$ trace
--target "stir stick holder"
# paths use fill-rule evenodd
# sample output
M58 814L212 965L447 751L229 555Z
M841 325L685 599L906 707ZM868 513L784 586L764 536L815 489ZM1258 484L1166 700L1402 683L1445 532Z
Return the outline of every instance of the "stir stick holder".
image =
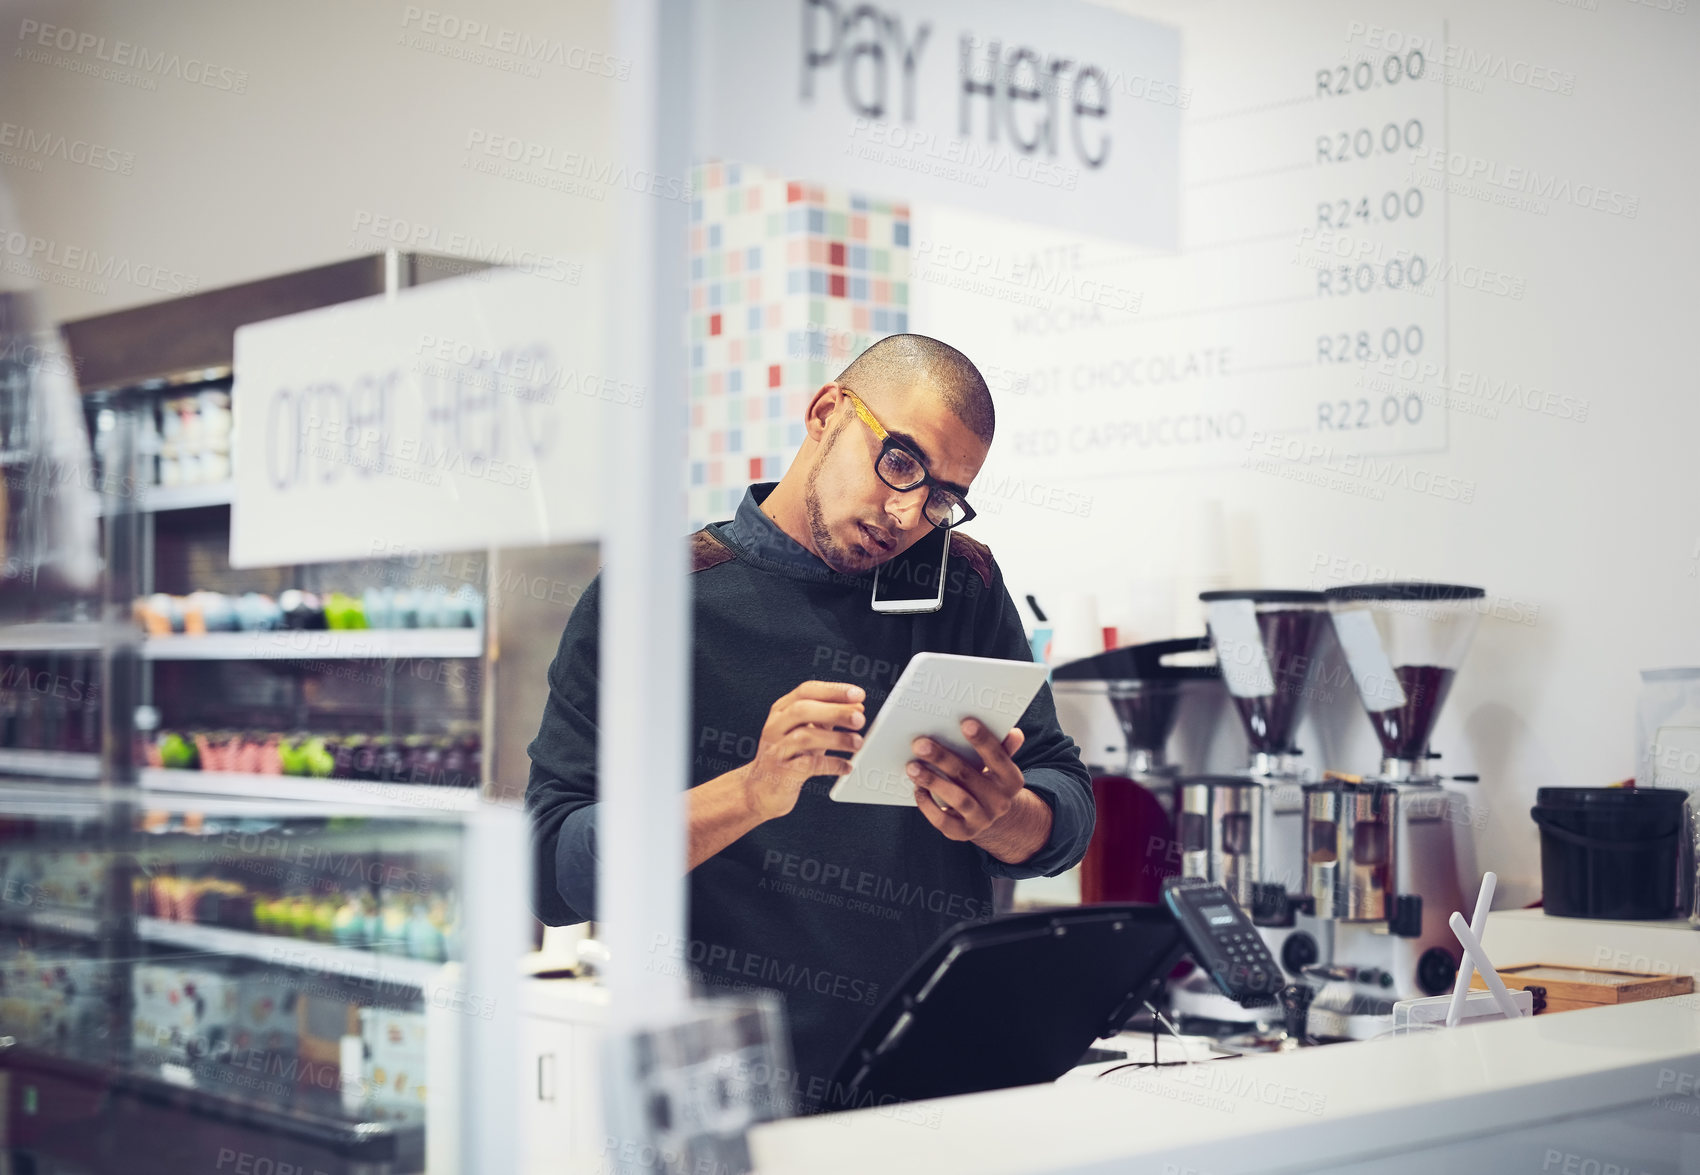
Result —
M1400 1030L1417 1025L1454 1027L1463 1022L1496 1019L1514 1019L1534 1014L1534 996L1527 990L1509 991L1486 953L1481 941L1497 882L1497 876L1491 871L1484 874L1472 919L1467 923L1460 912L1453 912L1448 922L1464 950L1453 994L1398 1002L1394 1010L1394 1028ZM1480 974L1489 989L1484 992L1470 991L1472 974Z

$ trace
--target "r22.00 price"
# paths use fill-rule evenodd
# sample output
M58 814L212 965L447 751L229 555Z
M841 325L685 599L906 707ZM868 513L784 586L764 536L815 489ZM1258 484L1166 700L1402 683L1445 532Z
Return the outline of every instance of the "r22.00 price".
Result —
M1364 362L1380 359L1393 359L1420 354L1423 346L1423 333L1420 326L1414 324L1405 328L1389 327L1382 331L1378 338L1368 331L1348 332L1317 336L1317 364Z
M1322 430L1351 430L1419 424L1423 414L1423 400L1414 393L1402 397L1390 395L1382 398L1378 405L1370 399L1364 398L1324 401L1317 403L1317 429Z

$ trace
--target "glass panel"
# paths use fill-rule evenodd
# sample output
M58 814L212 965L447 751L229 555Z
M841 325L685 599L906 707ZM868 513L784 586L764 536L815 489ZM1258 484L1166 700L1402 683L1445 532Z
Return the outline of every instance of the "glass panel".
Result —
M176 1133L212 1138L221 1117L266 1124L262 1134L348 1158L424 1154L428 1051L459 1047L457 1039L431 1041L427 995L458 984L467 839L463 815L288 802L11 784L0 791L0 1021L17 1043L3 1054L4 1069L37 1083L52 1102L44 1119L63 1122L64 1136L47 1129L44 1151L76 1161L78 1137L124 1138L139 1105L170 1091ZM104 1090L100 1098L77 1098L71 1089Z

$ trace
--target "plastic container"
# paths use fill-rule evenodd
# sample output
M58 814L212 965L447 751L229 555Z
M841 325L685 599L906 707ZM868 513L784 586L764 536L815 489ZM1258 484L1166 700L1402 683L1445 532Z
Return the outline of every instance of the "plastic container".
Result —
M1541 788L1530 814L1540 828L1544 908L1548 914L1563 917L1633 920L1667 919L1677 915L1679 842L1686 792L1677 789Z

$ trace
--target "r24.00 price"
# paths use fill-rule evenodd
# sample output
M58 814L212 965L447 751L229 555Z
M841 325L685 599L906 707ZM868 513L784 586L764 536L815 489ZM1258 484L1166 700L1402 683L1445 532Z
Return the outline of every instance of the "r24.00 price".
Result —
M1348 228L1353 219L1366 223L1388 222L1419 217L1423 211L1424 199L1421 188L1410 188L1403 192L1389 191L1381 195L1378 210L1368 196L1360 197L1355 203L1350 199L1322 202L1317 205L1317 226L1325 228Z
M1317 336L1317 364L1342 364L1352 362L1367 362L1379 359L1393 359L1420 354L1423 346L1423 333L1420 327L1414 324L1405 328L1388 327L1377 337L1371 331L1347 332Z

